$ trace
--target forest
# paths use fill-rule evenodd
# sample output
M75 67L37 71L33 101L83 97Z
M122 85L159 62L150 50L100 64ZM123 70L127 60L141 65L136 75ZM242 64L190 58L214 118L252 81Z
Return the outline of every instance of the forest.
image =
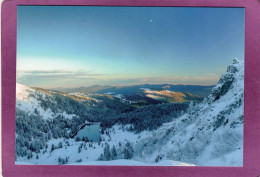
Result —
M103 104L97 107L90 107L71 98L59 95L56 95L51 99L55 99L57 104L55 104L49 99L42 99L40 96L41 107L44 109L51 109L53 113L64 111L68 114L77 114L71 119L66 118L61 114L52 119L45 119L39 114L37 109L34 110L34 114L28 113L17 108L16 111L16 156L27 156L31 159L32 152L39 153L43 148L43 152L47 151L47 142L51 139L63 138L68 139L74 134L85 121L92 122L100 122L101 130L101 134L104 134L107 128L111 128L114 124L125 125L131 125L125 130L137 133L146 130L153 130L158 128L164 123L172 121L175 118L185 113L188 107L188 103L166 103L146 106L139 108L134 108L127 105L125 107L121 106L123 104L118 104L118 100L111 101L111 99L106 100L111 102L107 103L109 109L105 109ZM104 154L108 152L110 148L106 145L104 148ZM111 159L103 155L103 157L99 157L100 160ZM131 148L130 143L127 143L125 146ZM132 150L124 150L130 153ZM123 157L128 157L131 155L126 155ZM52 151L57 147L53 147Z

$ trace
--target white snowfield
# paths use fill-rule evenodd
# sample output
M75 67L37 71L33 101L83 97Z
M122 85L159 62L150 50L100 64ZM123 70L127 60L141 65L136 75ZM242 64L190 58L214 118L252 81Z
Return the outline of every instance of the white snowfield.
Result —
M41 106L41 102L39 101L40 97L42 99L48 99L52 100L51 96L50 96L45 93L38 91L37 91L34 89L18 83L16 83L16 108L17 108L30 114L34 114L37 109L37 113L43 117L45 119L54 118L58 116L58 115L62 115L66 118L70 119L75 116L77 115L73 114L67 114L66 112L60 113L53 113L50 109L44 110Z
M99 147L98 143L92 142L94 143L86 143L86 150L84 147L80 153L78 151L78 146L82 143L80 142L75 142L72 138L68 141L70 145L68 146L64 146L64 148L60 149L56 149L51 153L50 154L51 144L58 145L59 142L63 142L65 144L63 139L59 138L61 139L52 140L48 143L49 145L48 150L46 153L42 154L42 150L39 154L38 153L39 159L36 158L36 153L32 159L27 159L25 156L24 158L18 157L16 162L14 163L17 165L57 165L58 159L60 157L69 157L69 163L66 165L108 165L131 166L196 166L193 164L185 163L172 160L164 160L157 162L159 163L152 162L154 163L147 163L135 160L130 159L132 160L123 159L107 161L97 161L97 157L103 152L102 143ZM119 142L115 140L110 144L116 144ZM76 161L80 160L81 158L82 162L76 162ZM89 148L89 144L91 144L94 146L90 147Z
M16 164L22 164L57 165L59 157L68 157L68 165L120 165L143 166L239 166L243 166L243 129L244 107L244 62L235 60L233 64L229 66L226 73L222 75L218 83L212 90L211 94L198 104L190 103L187 113L177 118L170 122L164 124L156 130L152 131L144 131L137 133L127 131L126 127L131 125L124 126L116 124L111 128L106 130L109 134L105 133L101 135L102 140L101 143L95 142L87 142L80 152L78 151L81 141L77 142L73 139L53 139L48 142L48 147L47 152L43 154L43 149L38 155L38 160L35 152L32 159L28 159L25 157L17 157ZM114 146L118 149L121 142L123 145L130 141L134 149L134 154L131 160L121 159L106 161L98 161L98 159L103 152L105 143L109 143L110 147ZM35 98L31 96L36 94L33 89L17 84L17 107L23 110L30 112L39 104ZM63 148L57 149L50 153L52 143L57 146L59 142L63 142ZM52 113L41 109L37 107L44 117L49 117ZM70 145L65 146L66 142ZM44 98L44 93L41 93Z
M113 165L120 166L196 166L193 164L189 164L175 161L171 160L163 160L157 163L152 163L150 164L132 160L120 159L120 160L102 161L88 161L76 163L68 164L71 165L108 165L115 166Z

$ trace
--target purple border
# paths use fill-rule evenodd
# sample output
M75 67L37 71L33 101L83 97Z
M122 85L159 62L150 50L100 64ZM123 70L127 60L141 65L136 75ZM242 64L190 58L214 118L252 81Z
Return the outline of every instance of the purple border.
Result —
M26 0L6 0L2 5L2 50L2 143L2 158L3 176L6 177L16 176L20 177L53 176L72 177L89 176L93 177L98 176L114 177L119 176L129 177L146 176L191 176L195 177L208 176L214 176L218 177L222 176L247 177L251 176L255 177L260 175L260 108L260 76L257 71L260 71L260 1L254 0L184 0L118 0ZM206 7L245 7L246 19L245 59L245 106L244 129L244 167L148 167L126 166L59 166L47 165L43 166L39 165L14 165L15 137L15 92L16 70L16 41L17 5L103 5L126 6L186 6L191 7L195 6Z

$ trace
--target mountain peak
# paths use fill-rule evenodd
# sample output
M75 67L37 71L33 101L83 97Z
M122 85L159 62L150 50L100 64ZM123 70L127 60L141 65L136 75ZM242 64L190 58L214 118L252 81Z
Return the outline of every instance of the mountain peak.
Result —
M239 60L235 58L233 61L233 64L232 64L227 67L227 71L221 76L216 86L212 89L211 93L208 97L208 103L210 103L219 99L229 91L233 89L234 93L238 92L243 91L244 87L244 62L240 61Z
M239 63L240 61L236 58L233 59L233 64Z
M17 83L16 84L16 99L19 100L23 100L27 98L29 94L29 93L33 91L31 88L21 84Z

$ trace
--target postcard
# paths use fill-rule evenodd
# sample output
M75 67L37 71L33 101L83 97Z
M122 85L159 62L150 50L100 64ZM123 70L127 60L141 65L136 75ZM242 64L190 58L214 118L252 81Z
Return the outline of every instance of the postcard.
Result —
M208 166L243 167L244 90L245 8L175 7L111 7L105 6L25 6L17 6L17 40L15 142L15 165L106 165L149 166Z

